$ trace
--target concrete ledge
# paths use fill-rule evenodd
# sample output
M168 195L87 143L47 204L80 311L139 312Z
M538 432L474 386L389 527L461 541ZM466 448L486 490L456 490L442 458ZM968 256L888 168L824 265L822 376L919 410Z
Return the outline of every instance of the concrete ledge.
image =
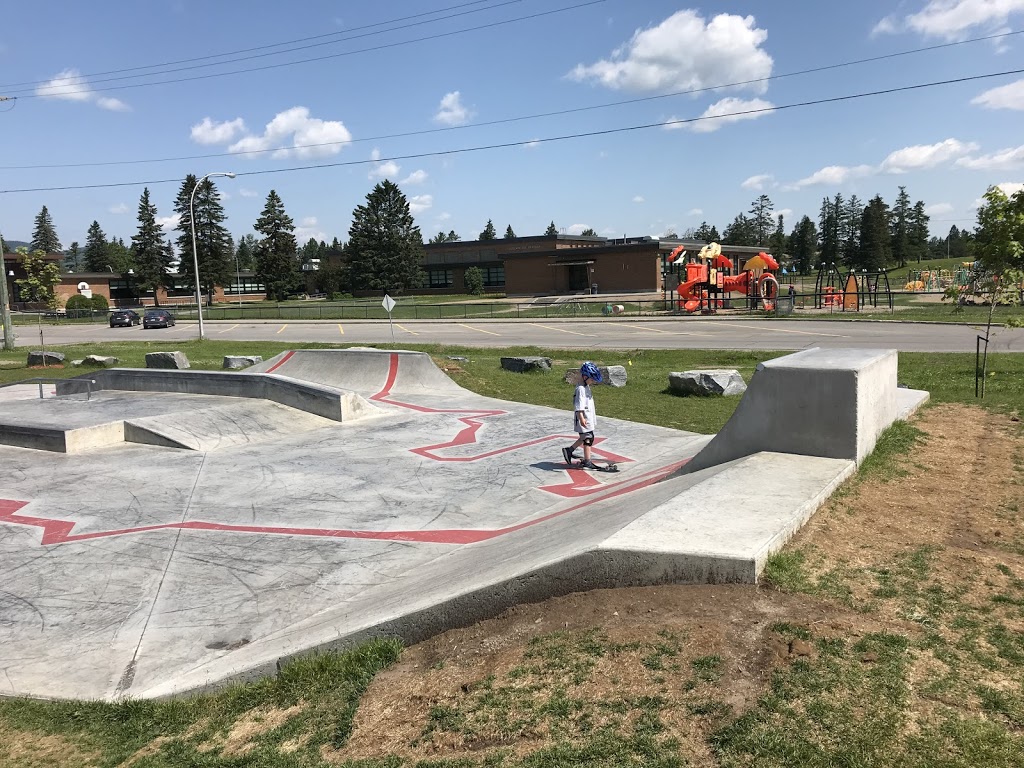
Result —
M271 374L251 374L241 375L229 372L167 369L133 369L116 368L97 371L88 375L96 382L96 389L132 391L150 391L265 399L335 421L346 421L377 412L376 408L357 394ZM57 385L58 395L63 394L64 382Z
M0 424L0 444L17 447L61 453L75 454L88 450L124 442L124 431L123 422L115 421L110 423L67 429L52 427Z

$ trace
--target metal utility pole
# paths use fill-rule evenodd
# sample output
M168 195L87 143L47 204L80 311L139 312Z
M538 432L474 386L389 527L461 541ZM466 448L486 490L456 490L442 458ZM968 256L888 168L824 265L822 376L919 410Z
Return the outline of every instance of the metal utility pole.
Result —
M11 320L7 281L8 277L4 256L5 250L2 237L0 235L0 313L2 313L3 337L3 350L10 351L15 349L13 329ZM0 102L13 101L16 97L0 97Z

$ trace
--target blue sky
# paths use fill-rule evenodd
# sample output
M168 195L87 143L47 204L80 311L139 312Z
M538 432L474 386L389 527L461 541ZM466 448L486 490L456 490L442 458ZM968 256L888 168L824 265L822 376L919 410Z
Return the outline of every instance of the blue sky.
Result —
M149 181L150 192L162 220L171 217L174 197L184 174L234 171L238 178L217 180L234 237L250 233L270 189L278 191L301 239L346 239L353 209L382 177L396 181L410 200L425 239L442 229L474 239L490 217L501 234L509 223L518 235L540 234L551 220L569 234L590 227L607 236L657 235L707 222L722 228L764 191L786 217L787 232L804 213L815 218L823 195L883 196L891 204L900 184L928 206L935 234L973 224L975 204L990 183L1014 192L1024 180L1024 75L1018 74L816 106L769 110L798 102L1024 68L1024 34L797 76L779 77L802 70L1024 29L1024 0L983 0L671 2L664 0L427 0L374 3L307 0L301 3L104 0L100 15L92 3L9 3L0 40L0 95L20 97L0 113L0 190ZM47 205L63 244L82 243L94 218L108 235L131 238L143 183L119 187L15 192L0 195L0 232L9 239L30 239L34 215ZM509 143L519 146L406 159L393 158ZM557 141L543 139L645 125L652 127ZM203 67L246 48L245 61ZM726 114L722 119L670 124L708 114ZM266 69L222 76L216 73L257 67ZM159 86L153 81L203 77ZM740 120L728 114L763 109ZM321 163L334 167L283 171ZM221 156L138 163L197 155ZM316 56L321 60L273 66Z

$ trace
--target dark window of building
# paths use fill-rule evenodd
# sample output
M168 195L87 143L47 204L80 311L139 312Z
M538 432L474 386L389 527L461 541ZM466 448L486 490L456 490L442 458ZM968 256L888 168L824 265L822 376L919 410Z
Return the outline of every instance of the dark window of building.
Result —
M481 270L483 278L483 283L484 287L503 287L505 284L505 273L504 266L495 266L491 267L482 267Z
M224 286L224 295L237 295L242 294L246 295L266 293L265 285L259 282L255 276L242 276L239 283L233 279L229 285Z
M427 271L428 281L429 288L449 288L454 285L453 270L447 269L430 269Z
M185 278L173 276L168 276L166 290L167 297L186 297L190 296L194 297L196 291L187 282Z

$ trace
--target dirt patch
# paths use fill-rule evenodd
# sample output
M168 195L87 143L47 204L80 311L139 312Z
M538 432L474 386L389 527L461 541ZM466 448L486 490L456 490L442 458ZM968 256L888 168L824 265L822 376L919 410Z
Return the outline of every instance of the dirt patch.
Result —
M9 766L33 766L39 768L78 766L85 768L99 765L101 756L98 752L85 750L63 737L31 731L19 731L5 726L3 728L3 737L0 741L0 765Z
M261 707L247 712L234 723L227 735L220 735L198 746L200 752L219 751L224 757L240 757L252 750L258 737L282 726L287 720L301 712L306 706L302 702L286 709Z

